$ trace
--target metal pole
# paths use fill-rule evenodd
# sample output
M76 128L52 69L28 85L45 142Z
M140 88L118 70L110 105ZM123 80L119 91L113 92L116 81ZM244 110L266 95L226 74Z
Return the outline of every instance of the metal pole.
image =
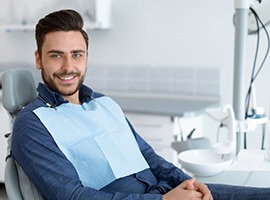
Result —
M233 94L233 107L235 114L235 118L240 121L245 119L245 92L246 94L245 85L245 72L246 50L246 40L248 33L248 13L250 4L250 0L235 0L235 36L234 57L234 61ZM236 154L238 154L241 148L242 140L242 133L237 131L236 140Z

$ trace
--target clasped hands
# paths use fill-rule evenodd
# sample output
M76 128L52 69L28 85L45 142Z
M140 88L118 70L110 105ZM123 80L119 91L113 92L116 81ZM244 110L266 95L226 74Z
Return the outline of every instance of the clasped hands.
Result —
M212 194L206 185L195 180L197 179L194 178L190 178L192 179L186 180L179 185L175 188L170 191L164 195L163 196L163 200L213 200Z

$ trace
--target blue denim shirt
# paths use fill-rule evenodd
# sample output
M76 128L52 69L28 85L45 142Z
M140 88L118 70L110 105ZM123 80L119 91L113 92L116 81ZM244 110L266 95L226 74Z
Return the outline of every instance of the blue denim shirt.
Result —
M72 164L60 150L48 131L33 112L36 108L49 106L54 107L63 103L67 103L60 94L55 93L49 90L45 85L40 83L37 89L39 94L37 98L23 109L17 116L14 124L12 142L12 155L41 194L46 199L57 199L61 200L66 199L91 199L102 200L106 199L119 200L162 200L162 194L168 191L190 177L181 170L165 160L154 152L152 148L138 135L130 123L128 122L131 130L139 146L141 152L150 167L150 168L123 178L118 179L99 190L83 186L77 172ZM80 89L80 102L88 102L92 100L103 96L102 94L94 92L89 88L83 85ZM66 127L63 123L63 129Z

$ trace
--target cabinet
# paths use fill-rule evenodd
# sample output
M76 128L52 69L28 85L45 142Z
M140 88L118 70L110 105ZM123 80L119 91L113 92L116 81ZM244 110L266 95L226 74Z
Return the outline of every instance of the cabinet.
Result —
M0 10L0 29L7 31L27 31L34 30L35 26L39 19L43 17L50 12L55 11L62 9L73 9L77 11L81 14L84 19L85 25L85 29L106 29L111 28L111 8L112 0L48 0L41 0L37 1L23 0L2 0Z

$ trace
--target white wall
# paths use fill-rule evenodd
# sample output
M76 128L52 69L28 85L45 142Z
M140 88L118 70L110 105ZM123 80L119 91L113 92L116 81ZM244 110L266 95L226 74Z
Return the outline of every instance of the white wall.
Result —
M216 1L212 0L203 2L192 0L188 1L178 0L149 0L145 1L117 0L114 3L113 28L111 31L99 32L91 32L92 40L92 51L90 57L90 62L108 65L138 65L177 66L181 67L185 66L202 67L215 67L223 69L227 80L225 90L223 96L227 102L231 100L230 92L232 85L233 51L234 28L232 23L233 11L233 3L225 0L221 1Z
M89 61L90 66L93 65L126 65L127 67L136 65L145 66L175 66L184 67L188 66L195 67L215 67L223 70L224 79L223 81L222 104L227 103L232 103L232 89L234 41L234 32L233 19L234 9L233 5L234 1L222 0L211 0L206 1L192 0L113 0L113 17L112 15L113 28L109 30L99 31L89 31L91 37L91 41ZM33 53L35 49L34 32L15 32L10 33L0 32L0 63L29 63L34 65L34 58ZM268 58L266 66L257 82L258 104L263 105L267 111L269 108L269 86L268 75L270 71ZM250 78L250 71L255 49L255 36L249 36L248 41L247 72L246 77ZM213 126L207 124L207 130L213 133ZM211 123L211 120L206 121Z

